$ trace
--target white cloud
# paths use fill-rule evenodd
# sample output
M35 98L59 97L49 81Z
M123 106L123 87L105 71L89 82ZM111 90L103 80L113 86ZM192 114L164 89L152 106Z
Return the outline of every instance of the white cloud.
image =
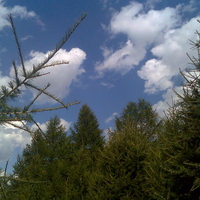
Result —
M136 65L138 65L140 60L144 57L145 53L144 51L135 48L130 40L128 40L126 44L120 49L115 51L116 52L110 51L106 48L103 49L104 61L101 63L97 63L95 67L95 71L99 73L98 74L102 76L103 75L105 71L114 71L122 74L123 75L130 71Z
M113 120L115 119L115 117L119 114L116 112L114 112L111 116L107 118L105 122L108 123Z
M106 71L112 71L120 73L123 75L130 71L134 66L138 65L140 61L144 60L147 50L153 45L160 44L163 40L166 32L180 25L181 19L176 9L168 7L162 10L150 10L146 13L142 4L137 2L131 2L130 4L122 8L120 12L115 11L110 21L109 30L112 35L123 34L127 36L128 40L126 44L121 47L117 50L113 51L109 51L108 48L103 48L104 61L97 63L95 70L102 76Z
M119 73L123 75L127 73L136 66L143 60L147 58L146 62L138 72L138 75L145 80L145 92L150 93L154 93L174 87L174 77L179 75L179 69L184 70L188 65L189 60L186 55L186 52L193 56L197 53L191 50L189 39L195 41L197 37L194 33L198 24L197 21L198 18L193 18L187 22L182 17L182 12L189 12L195 8L196 1L192 0L185 4L180 4L173 8L171 7L167 7L161 10L155 10L151 9L146 11L145 7L141 3L135 2L131 2L126 6L121 8L119 12L115 11L110 21L109 28L111 35L123 34L128 37L128 42L123 46L116 50L110 50L104 46L103 51L104 60L96 65L95 69L101 77L106 71L111 71ZM157 3L160 1L154 0L152 1L147 1L147 3ZM151 57L145 57L147 52L153 56Z
M1 70L0 72L0 86L8 85L7 84L10 80L11 82L11 78L7 76L2 76Z
M193 12L198 9L199 5L199 3L195 0L190 0L188 4L187 5L183 4L179 4L177 7L177 8L179 11L180 12Z
M149 11L145 13L142 4L136 2L132 2L127 6L123 7L120 12L116 12L113 16L110 23L110 28L112 32L112 33L117 34L122 33L128 36L128 38L132 40L133 44L137 45L136 46L136 47L141 46L145 46L161 40L163 36L163 33L179 25L180 21L180 17L177 13L175 8L171 8L167 7L165 9L161 10L149 10Z
M32 35L28 35L22 38L21 37L21 41L25 41L33 37Z
M69 52L64 49L60 49L58 53L51 59L50 63L52 62L65 61L69 61L69 64L66 64L50 67L43 69L43 73L50 73L48 74L43 76L35 79L32 84L34 84L41 88L45 87L49 82L52 85L48 88L48 92L52 93L52 94L61 98L67 97L65 96L69 94L69 93L72 82L78 80L78 78L81 74L85 72L85 71L81 66L86 57L86 56L85 52L78 48L72 48ZM44 53L36 51L31 51L30 54L30 60L25 61L25 65L27 69L31 69L33 65L39 64L49 53L50 52ZM40 95L42 96L37 100L37 103L41 104L49 102L54 102L50 98L44 95ZM37 94L36 91L32 91L34 96L35 95ZM11 76L13 73L13 68L11 71Z
M165 90L169 88L172 88L173 84L173 82L169 80L171 77L171 72L169 66L166 65L162 63L162 61L154 59L150 59L152 60L148 60L146 63L138 73L138 74L142 79L146 80L145 83L145 92L152 93L154 93L158 91L159 90Z
M109 89L113 88L114 87L115 87L113 84L105 82L101 82L101 86L102 85L108 88Z
M30 134L26 132L19 129L17 129L11 126L0 126L0 161L7 160L13 155L14 151L18 148L22 149L26 144L30 143L31 139L31 138Z
M2 30L5 26L9 26L10 24L8 20L8 14L12 14L13 17L21 17L19 18L24 19L35 18L38 23L43 26L45 25L40 21L40 20L36 13L32 11L28 11L26 7L21 6L17 5L13 7L6 7L5 5L5 1L1 0L0 1L0 30Z
M103 131L103 134L105 141L108 141L111 133L113 132L113 128L111 127L108 128Z
M195 56L196 52L192 50L190 45L189 40L190 39L194 41L197 39L197 35L194 34L197 24L197 18L194 18L179 28L170 30L166 32L164 37L163 42L152 48L151 51L154 56L159 59L152 59L148 60L142 68L138 71L138 75L145 80L145 92L152 93L165 90L174 86L172 79L174 76L178 76L180 74L179 69L184 70L188 66L189 60L187 56L186 57L186 52L190 54L191 56Z

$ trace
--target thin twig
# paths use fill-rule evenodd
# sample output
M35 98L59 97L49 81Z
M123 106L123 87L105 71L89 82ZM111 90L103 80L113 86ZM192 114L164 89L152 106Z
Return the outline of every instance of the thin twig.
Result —
M26 75L26 71L25 67L22 53L21 48L17 35L15 26L12 18L11 14L8 15L10 22L13 32L17 46L20 59L24 75L25 79L27 76Z

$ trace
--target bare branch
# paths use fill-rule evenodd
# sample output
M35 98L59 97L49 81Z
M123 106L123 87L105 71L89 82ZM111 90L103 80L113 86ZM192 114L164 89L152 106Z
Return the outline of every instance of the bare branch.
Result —
M34 103L40 96L50 85L50 82L45 88L40 91L39 92L36 96L30 103L26 108L26 110L30 110L28 109L32 106L31 105L35 104Z
M24 74L23 74L26 79L26 71L25 67L22 53L20 44L18 39L17 34L13 21L11 14L8 15L10 22L13 32L17 46L20 59L23 71Z

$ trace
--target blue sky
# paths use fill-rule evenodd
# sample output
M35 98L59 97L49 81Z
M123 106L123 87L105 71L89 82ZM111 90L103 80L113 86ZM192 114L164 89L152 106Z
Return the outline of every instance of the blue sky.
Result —
M34 118L44 127L45 122L56 114L62 119L62 123L68 128L76 121L80 107L86 103L91 107L99 121L101 129L106 133L106 129L114 126L114 117L119 115L129 101L136 101L140 98L144 98L149 101L161 116L171 102L176 99L172 89L181 93L180 83L183 81L179 74L179 69L183 70L189 66L189 60L185 53L189 53L192 57L196 52L191 49L189 39L196 40L195 32L200 27L197 21L200 17L198 0L179 0L175 1L165 0L128 1L120 0L87 0L83 1L79 0L51 0L47 1L31 0L12 0L6 1L0 0L0 85L4 84L12 78L13 72L11 65L13 58L19 63L17 50L7 18L8 12L13 15L18 34L22 48L26 66L30 68L32 64L40 62L48 52L52 50L62 37L69 27L73 25L76 19L80 17L82 13L86 12L87 16L74 33L66 44L56 56L53 61L60 60L66 60L71 62L67 65L58 66L45 70L51 74L36 80L36 85L43 86L51 81L50 91L61 98L65 102L81 101L81 104L73 106L67 110L37 114ZM7 159L10 158L9 170L15 161L16 156L30 139L29 134L8 126L0 128L0 165L3 169ZM44 96L37 101L36 107L46 107L57 105ZM22 105L35 95L35 91L25 92L16 104Z

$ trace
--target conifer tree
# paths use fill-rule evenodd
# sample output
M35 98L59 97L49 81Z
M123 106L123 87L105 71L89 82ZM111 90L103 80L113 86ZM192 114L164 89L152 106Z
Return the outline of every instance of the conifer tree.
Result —
M83 148L90 149L103 146L103 141L102 130L99 129L99 124L97 119L93 112L86 103L81 108L79 112L78 119L76 123L74 125L74 129L71 129L72 136L72 140L75 145L78 149Z
M126 108L122 111L122 116L116 119L116 131L111 132L111 136L109 140L101 152L101 154L98 158L97 170L94 173L90 180L90 195L94 197L94 199L142 199L149 199L148 192L142 188L146 180L146 176L144 168L147 154L154 142L149 139L149 130L155 130L153 134L157 135L158 127L160 126L157 122L157 114L151 110L153 109L149 105L149 103L141 99L138 103L128 103ZM151 113L151 118L142 114L140 113ZM142 126L145 127L145 125L151 124L150 128L143 129ZM155 121L151 122L153 118Z
M66 132L64 127L60 124L60 120L56 117L47 122L47 129L43 135L40 130L35 131L35 136L30 145L29 143L23 151L22 155L18 157L16 164L13 166L15 179L11 181L10 191L9 193L16 198L25 199L65 199L67 191L66 190L66 185L68 177L68 170L72 154L69 137L66 136Z
M132 122L138 125L136 126L141 129L141 131L149 137L149 139L153 137L155 137L156 128L158 127L159 122L157 113L154 111L150 103L146 101L143 99L139 99L137 103L133 102L129 102L123 110L121 116L116 118L115 127L116 125L116 130L122 130L126 125L126 123L131 121Z
M67 199L87 199L88 194L89 180L93 171L96 169L96 160L99 154L99 150L103 148L104 140L103 135L102 137L102 132L99 128L99 124L97 119L93 112L86 103L80 109L77 122L74 125L74 129L71 129L71 139L74 150L73 158L71 163L70 172L69 178L67 184L68 193L67 195Z
M159 167L153 168L155 165L153 160L151 160L148 174L151 174L152 187L152 192L157 199L170 199L190 200L192 199L199 200L200 196L200 120L200 80L199 76L200 64L200 39L192 43L195 50L197 50L198 56L197 58L193 57L189 57L193 64L193 68L181 73L185 81L183 88L183 95L177 94L180 100L168 110L167 117L165 124L165 129L162 135L160 135L158 145L159 151L154 154L158 156L157 163ZM197 31L198 37L200 35Z

